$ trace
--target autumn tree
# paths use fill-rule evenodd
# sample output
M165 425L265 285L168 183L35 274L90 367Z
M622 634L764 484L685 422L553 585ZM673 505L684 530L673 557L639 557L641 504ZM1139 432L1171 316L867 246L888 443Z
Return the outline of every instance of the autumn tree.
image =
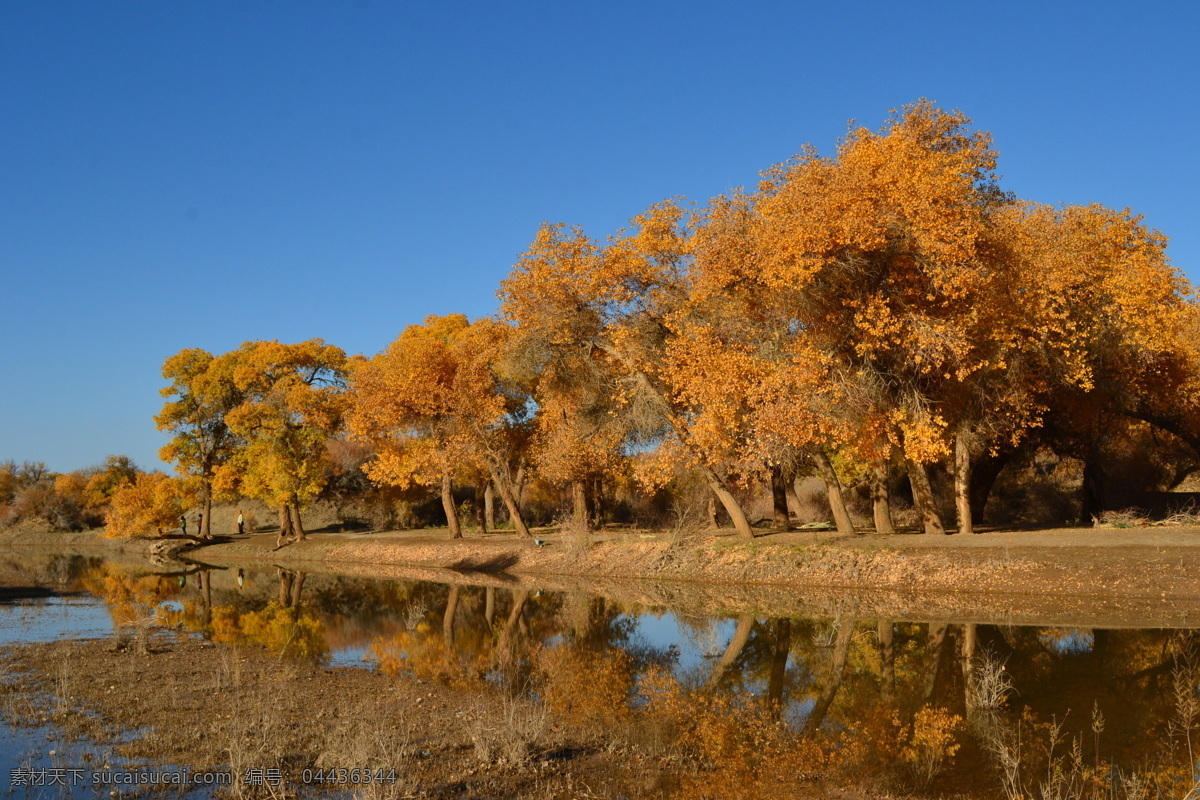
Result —
M663 456L662 466L647 477L670 475L669 461L685 461L699 470L730 516L740 536L753 537L746 515L732 492L726 471L693 437L689 424L693 413L664 380L666 341L672 334L667 318L680 311L686 294L692 260L690 218L679 204L668 200L635 217L630 228L613 237L602 247L592 242L581 230L546 224L501 286L502 311L541 353L543 369L566 374L579 369L581 379L604 387L623 419L626 442L655 446Z
M254 497L279 510L281 544L290 537L305 539L300 511L320 493L329 477L327 443L343 426L346 379L349 359L341 349L314 338L294 345L271 341L252 341L221 357L220 373L229 375L240 401L224 414L224 423L239 445L215 470L213 481L216 491Z
M499 493L520 536L531 535L522 517L513 481L514 456L526 434L527 396L518 383L502 373L503 356L512 328L489 318L470 323L464 315L454 314L442 317L428 316L422 324L409 326L388 349L353 370L353 404L348 418L351 434L374 445L378 456L364 468L377 484L439 486L451 536L461 537L461 526L453 500L453 487L456 477L472 469L486 471Z
M159 472L138 474L134 480L122 484L113 493L105 518L108 536L115 538L144 537L159 535L177 525L178 518L195 498L195 493L184 479L171 477Z
M228 462L243 443L230 429L225 416L245 400L244 393L235 382L233 372L237 359L232 357L215 357L202 349L188 348L167 359L161 373L171 384L159 391L167 401L155 419L158 429L172 434L172 440L159 451L160 458L175 465L179 475L194 477L199 484L204 513L199 536L210 539L215 477L219 469Z

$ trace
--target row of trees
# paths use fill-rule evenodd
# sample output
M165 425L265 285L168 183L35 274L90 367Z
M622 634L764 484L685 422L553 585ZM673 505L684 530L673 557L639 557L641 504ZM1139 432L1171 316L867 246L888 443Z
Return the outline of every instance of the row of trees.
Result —
M700 478L744 537L753 533L737 487L764 480L772 487L779 527L787 527L787 488L798 473L823 479L837 527L854 530L842 493L847 479L872 483L874 529L892 531L888 476L905 474L926 533L945 530L927 470L940 465L952 479L957 531L973 531L999 470L1020 453L1043 447L1083 463L1084 520L1103 504L1104 471L1117 449L1156 435L1182 476L1200 459L1200 324L1190 287L1165 257L1166 239L1130 212L1092 206L1048 206L1020 200L999 187L992 141L965 118L922 101L893 115L880 131L853 128L831 157L810 150L768 171L755 192L735 192L697 208L671 199L635 217L629 228L601 241L572 226L545 224L502 285L496 318L429 317L372 359L353 357L316 339L296 345L254 341L221 356L188 349L166 361L167 403L156 422L176 436L162 454L198 482L203 501L238 492L279 508L281 534L303 536L299 510L320 493L329 475L329 441L348 437L370 448L365 473L379 485L438 487L453 535L460 532L452 491L456 483L484 485L499 495L517 531L529 535L520 507L520 484L529 471L570 492L576 524L586 528L598 478L632 470L644 486L660 486L686 473Z
M114 456L107 457L103 464L66 473L53 473L41 462L0 462L0 526L12 526L27 522L47 525L58 530L76 530L101 525L108 514L113 497L124 487L135 480L142 472L127 456Z

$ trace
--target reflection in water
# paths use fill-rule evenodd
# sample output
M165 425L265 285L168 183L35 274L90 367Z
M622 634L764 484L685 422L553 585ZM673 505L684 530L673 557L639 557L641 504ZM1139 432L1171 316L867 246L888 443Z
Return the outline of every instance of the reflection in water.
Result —
M889 620L764 618L746 612L729 621L643 608L581 593L532 593L522 587L344 579L277 568L274 573L196 568L151 576L91 562L71 576L75 585L106 600L115 628L139 634L151 621L236 645L266 647L284 657L320 660L343 652L368 653L380 669L475 691L503 691L538 700L560 721L590 735L675 753L690 766L671 789L677 797L784 796L816 777L878 786L880 790L978 794L987 775L987 794L1001 796L1182 797L1196 784L1192 766L1200 746L1200 642L1191 630L1084 630ZM680 658L701 642L706 658Z

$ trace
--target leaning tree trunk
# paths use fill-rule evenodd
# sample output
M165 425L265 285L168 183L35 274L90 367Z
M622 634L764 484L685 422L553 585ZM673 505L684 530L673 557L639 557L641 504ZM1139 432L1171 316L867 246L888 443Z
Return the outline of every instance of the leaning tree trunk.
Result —
M587 495L584 480L574 480L571 485L574 514L574 525L578 534L586 534L589 530L589 523L587 505Z
M873 505L873 518L876 532L880 534L891 534L895 532L891 516L888 483L888 473L886 467L882 465L877 465L872 469L871 478L871 489Z
M750 614L743 614L739 619L737 627L726 649L715 666L705 686L710 690L716 689L724 675L735 662L748 642L755 620L754 616Z
M291 588L291 606L299 610L303 586L306 575L304 572L297 572Z
M445 473L442 478L441 485L441 499L452 540L462 538L462 534L456 507L454 503L452 487L452 479L450 473Z
M813 460L827 489L827 494L838 532L844 534L854 534L855 530L844 501L841 485L833 465L828 456L822 449L816 449L813 454Z
M512 660L514 639L520 623L528 596L528 590L512 590L513 598L513 604L505 624L498 638L495 649L493 650L492 663L502 669L508 666Z
M298 541L302 541L306 539L306 533L303 527L299 506L294 502L290 508L290 512L293 523L293 531Z
M823 722L839 690L844 672L853 632L857 622L852 621L842 624L838 631L833 650L828 680L824 684L802 729L802 735L809 736L816 732Z
M787 482L780 465L771 465L769 469L773 504L773 529L777 531L791 531L791 526L787 500Z
M732 493L727 487L724 480L712 469L707 467L702 467L706 481L710 489L720 502L730 517L738 536L751 540L755 536L744 511Z
M459 603L460 593L460 588L457 584L450 588L446 609L443 620L443 638L446 646L447 656L453 650L454 637L455 617Z
M276 549L282 546L293 534L292 523L290 515L288 505L281 505L278 510L279 518L279 530Z
M955 438L954 471L954 488L956 512L959 533L964 534L974 533L970 493L971 477L971 462L969 437L966 431L960 429Z
M924 534L944 534L945 530L940 516L937 510L935 501L925 465L908 461L908 471L915 505L923 521Z
M493 481L500 493L506 508L518 534L527 538L533 538L522 517L511 487L508 482L494 467L491 472Z
M711 529L716 531L719 527L719 523L717 515L716 502L716 496L710 493L707 498L707 513Z

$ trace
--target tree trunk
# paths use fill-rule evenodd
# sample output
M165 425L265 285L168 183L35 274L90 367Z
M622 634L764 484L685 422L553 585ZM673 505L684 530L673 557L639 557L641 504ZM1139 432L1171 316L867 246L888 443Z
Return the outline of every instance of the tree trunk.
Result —
M978 525L983 523L985 510L992 489L999 475L1003 469L1013 458L1013 453L1008 452L993 456L985 452L972 464L970 480L970 499L973 524Z
M1104 472L1100 454L1098 448L1090 448L1084 463L1081 492L1082 498L1081 521L1086 525L1092 524L1106 509L1104 486Z
M881 696L885 703L892 704L895 700L895 667L894 626L890 620L879 620L877 628L880 652L881 672Z
M818 729L824 720L835 698L841 683L854 628L856 623L852 621L842 624L838 631L833 651L829 677L818 696L802 731L802 735L810 735Z
M307 573L300 572L296 572L292 583L290 600L292 608L299 608L300 604L304 581Z
M715 495L710 493L707 499L707 512L711 529L716 530L719 528L719 524L717 516L716 499Z
M484 618L489 630L492 626L494 621L495 609L495 587L485 587L485 597Z
M871 489L873 505L873 517L875 529L878 534L891 534L895 532L891 516L888 483L888 472L885 465L877 465L872 469L871 478Z
M476 514L476 523L479 527L482 534L486 534L488 530L484 505L485 487L476 483L474 487L474 502Z
M971 470L971 463L969 437L966 431L960 429L957 434L955 440L954 473L954 488L958 533L963 534L969 534L974 532L972 523L973 519L970 498Z
M936 691L948 626L946 623L929 623L927 626L928 630L926 671L923 698L925 704L932 704Z
M277 538L277 542L276 549L282 546L292 535L292 524L288 506L286 505L281 505L278 510L279 518L279 532Z
M574 512L574 524L577 534L586 534L589 530L589 524L587 508L587 495L584 480L573 480L572 485L572 496Z
M203 636L206 640L211 637L212 609L211 576L207 570L201 570L198 574L202 605L202 616Z
M522 458L518 466L516 473L510 485L510 491L517 506L520 507L523 501L526 479L526 466Z
M854 534L855 530L845 504L841 485L831 461L823 449L816 449L813 455L813 460L827 489L827 494L838 532L844 534Z
M460 588L457 584L450 588L446 609L443 620L443 637L448 655L453 648L455 616L459 602L460 592Z
M725 673L736 661L747 643L755 621L754 617L749 614L743 614L739 619L734 634L722 656L715 666L707 683L707 688L713 691L719 684L721 679Z
M504 627L498 639L493 658L493 662L502 668L507 666L511 662L513 642L516 631L522 618L522 613L528 597L528 590L519 591L513 590L513 605Z
M787 482L783 474L782 467L773 464L770 468L770 477L773 505L773 529L777 531L790 531L791 527L787 501Z
M522 518L519 508L510 486L497 469L492 468L492 479L499 491L506 508L518 534L527 538L532 538L532 535Z
M973 663L976 647L976 627L974 623L968 623L961 626L962 636L960 645L960 665L963 681L967 707L974 705L976 692L975 672L973 667Z
M786 675L786 669L791 643L791 620L785 618L775 620L776 640L768 681L767 699L777 713L781 710L784 682Z
M748 539L752 539L754 534L745 513L736 499L726 486L724 481L715 471L708 467L702 467L706 479L712 492L720 502L730 517L738 536Z
M290 505L290 513L292 520L293 532L299 542L306 539L306 533L303 527L300 511L297 504Z
M593 487L590 498L591 504L591 515L592 527L595 529L602 529L605 525L604 482L602 477L597 476L594 480Z
M211 484L206 480L203 489L203 519L200 534L201 538L207 539L211 539L211 522L213 502L212 497Z
M295 576L295 574L289 570L277 567L277 573L279 580L278 603L282 608L287 608L291 606L292 586Z
M925 465L908 461L908 471L915 505L923 521L924 533L929 534L940 534L945 533L941 518L937 510L935 501Z
M486 486L484 492L484 509L485 529L494 532L496 528L495 503L495 493L493 484L490 480Z
M462 534L458 515L454 502L452 487L452 478L449 473L445 473L442 478L441 485L441 499L450 533L452 539L462 539Z

